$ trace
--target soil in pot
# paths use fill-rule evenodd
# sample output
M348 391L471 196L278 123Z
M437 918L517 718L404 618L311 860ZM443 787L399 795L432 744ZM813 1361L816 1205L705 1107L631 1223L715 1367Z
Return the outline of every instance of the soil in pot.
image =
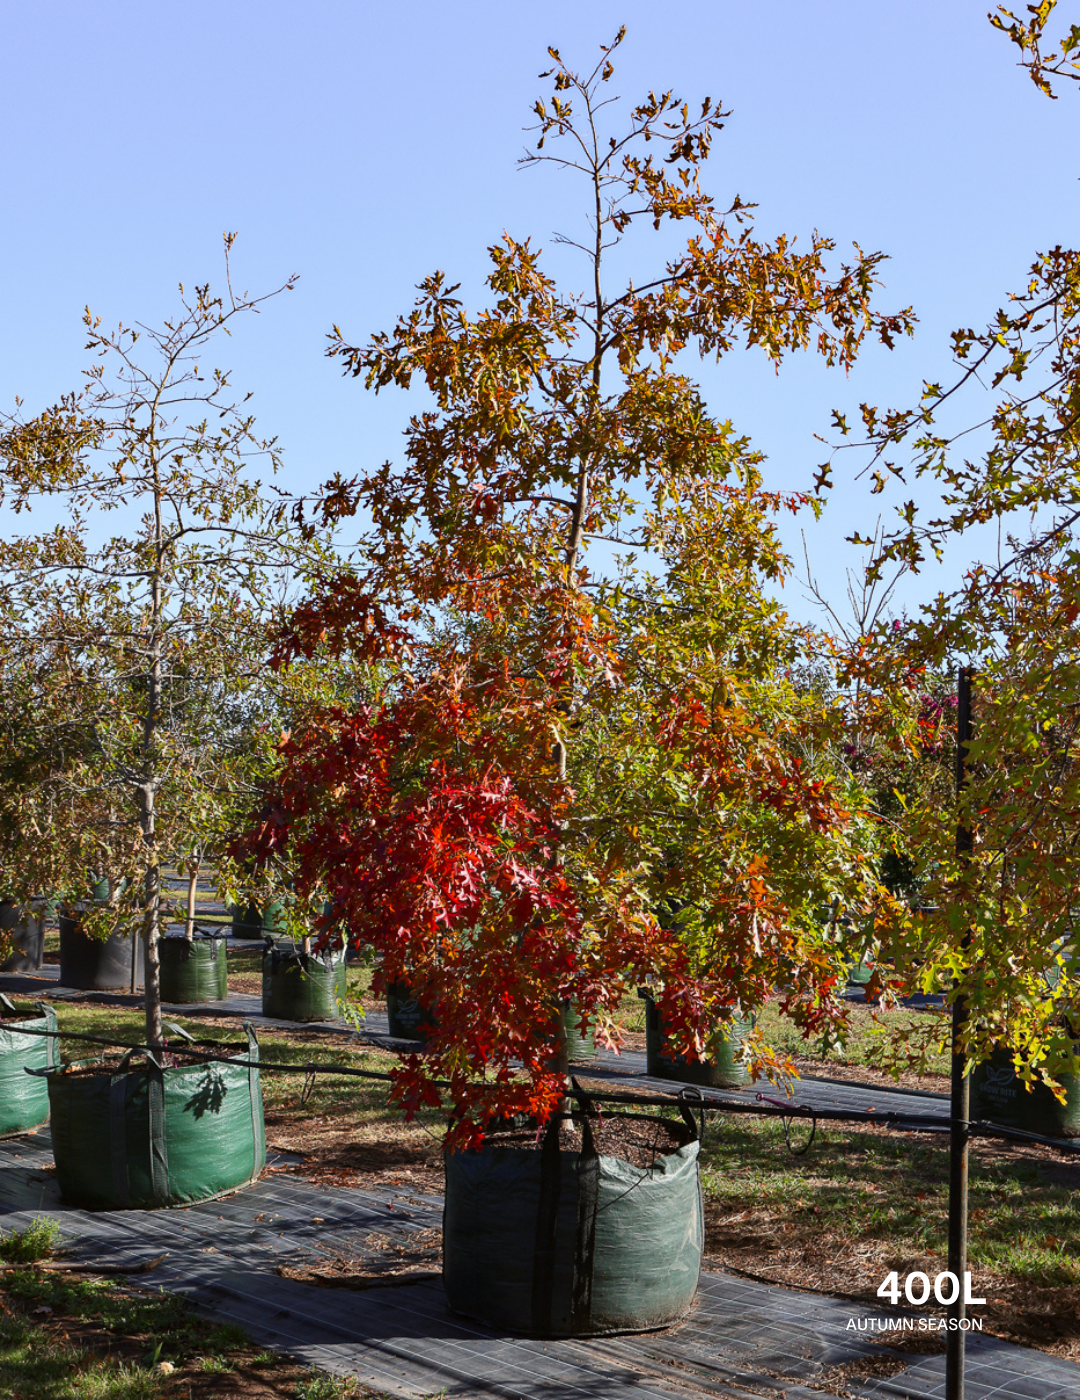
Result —
M222 935L195 935L190 942L186 938L173 936L164 938L159 942L161 999L164 1003L189 1004L223 1000L228 996L226 943Z
M171 1046L160 1063L132 1063L127 1059L57 1070L46 1074L51 1112L51 1134L61 1196L68 1205L93 1210L183 1205L228 1193L257 1179L265 1163L265 1132L258 1066L258 1041L248 1025L248 1044L240 1046L207 1041L191 1048L231 1057L229 1061L205 1063Z
M80 912L69 910L59 916L60 952L60 985L83 990L131 990L133 986L142 985L144 976L144 944L140 936L118 931L105 939L92 938L84 930Z
M1080 1082L1075 1075L1061 1076L1066 1097L1063 1104L1044 1083L1033 1083L1030 1088L1017 1076L1011 1050L998 1046L990 1058L975 1067L971 1077L971 1118L984 1120L1000 1126L1047 1136L1080 1138Z
M654 999L646 993L640 993L645 1003L647 1073L651 1076L708 1087L734 1088L743 1087L751 1082L750 1075L740 1056L744 1041L752 1027L748 1020L735 1019L713 1037L708 1058L704 1060L690 1059L672 1052L668 1045L662 1018Z
M262 973L262 1008L264 1016L291 1021L334 1020L340 1015L338 1003L345 1000L347 993L347 973L344 955L341 951L306 954L292 946L279 944L267 949L263 956Z
M18 1006L0 993L0 1137L21 1134L44 1123L49 1115L48 1087L40 1074L27 1074L25 1070L43 1071L58 1064L57 1020L53 1008L43 1004Z
M20 904L14 901L4 900L0 902L0 928L14 941L12 951L0 964L0 971L7 972L36 971L42 967L44 955L44 900L35 900L28 904Z
M531 1336L589 1336L656 1329L677 1322L690 1308L698 1282L704 1241L696 1129L685 1123L634 1115L604 1115L603 1119L581 1123L577 1150L568 1147L566 1130L548 1129L539 1147L534 1133L489 1136L480 1151L451 1153L447 1158L444 1222L444 1285L450 1308L496 1328Z

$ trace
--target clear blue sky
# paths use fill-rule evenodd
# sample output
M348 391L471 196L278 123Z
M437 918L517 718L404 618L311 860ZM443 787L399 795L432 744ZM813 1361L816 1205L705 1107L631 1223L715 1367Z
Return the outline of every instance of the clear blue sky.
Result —
M911 399L923 378L945 374L947 330L981 322L1022 279L1036 249L1077 239L1076 98L1047 102L1016 66L1013 47L986 22L987 0L817 0L711 0L692 6L627 3L375 3L315 0L304 6L271 0L155 5L118 0L97 7L60 1L7 8L0 110L3 180L0 394L39 409L76 381L83 363L80 312L86 303L107 322L158 319L173 306L175 283L218 279L222 230L238 230L235 279L254 292L299 272L299 288L239 334L221 356L241 390L251 388L261 429L279 435L287 455L285 485L303 490L337 470L351 474L395 454L408 405L400 395L372 399L321 356L332 322L355 341L392 323L424 273L443 267L476 304L488 246L506 229L547 244L552 229L574 226L575 192L552 173L515 169L549 42L583 67L623 21L629 27L614 86L629 98L669 85L692 101L708 93L734 110L708 167L707 184L724 201L736 192L758 204L762 231L821 232L891 254L882 307L913 303L922 321L916 341L893 355L871 352L848 381L804 358L774 377L762 361L739 357L700 371L712 411L752 435L770 456L769 482L788 488L808 483L833 406ZM840 475L814 555L823 581L834 592L843 580L843 535L873 522L881 499Z

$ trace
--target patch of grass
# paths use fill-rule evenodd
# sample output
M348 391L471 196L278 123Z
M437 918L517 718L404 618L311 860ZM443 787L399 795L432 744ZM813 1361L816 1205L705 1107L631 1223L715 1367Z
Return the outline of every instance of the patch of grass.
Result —
M376 1392L298 1366L282 1357L255 1347L240 1327L210 1323L195 1314L181 1297L163 1292L151 1293L120 1283L48 1271L12 1269L0 1276L0 1396L31 1400L155 1400L194 1393L206 1400L268 1400L272 1397L373 1397Z
M948 1022L942 1014L932 1010L899 1010L881 1011L877 1007L855 1004L850 1008L846 1028L838 1038L804 1037L800 1029L780 1013L775 1003L769 1003L760 1017L760 1023L769 1042L777 1049L792 1056L879 1070L919 1069L926 1073L948 1075L949 1059L940 1046L942 1036L948 1034Z
M317 1375L297 1386L296 1393L297 1400L342 1400L362 1394L357 1381L352 1377L341 1378L328 1375Z
M59 1222L49 1216L39 1216L23 1231L14 1231L0 1237L0 1260L12 1264L28 1264L49 1256L56 1244L60 1229Z

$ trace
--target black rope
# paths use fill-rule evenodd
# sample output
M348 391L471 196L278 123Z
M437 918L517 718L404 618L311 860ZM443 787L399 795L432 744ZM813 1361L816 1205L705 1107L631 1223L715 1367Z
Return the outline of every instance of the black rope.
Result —
M758 1101L713 1100L702 1097L693 1099L693 1108L700 1112L749 1114L761 1117L812 1120L811 1142L818 1122L850 1122L911 1132L936 1132L948 1125L941 1116L852 1109L837 1109L785 1103L758 1095ZM199 1063L219 1063L274 1072L310 1075L320 1073L392 1082L393 1074L338 1064L294 1064L208 1052L186 1045L172 1052ZM611 1103L629 1106L689 1108L684 1088L677 1093L654 1092L649 1094L589 1089L587 1095L591 1104ZM1080 1139L1060 1139L975 1120L969 1124L970 1134L1044 1145L1066 1154L1080 1154ZM69 1040L149 1055L160 1054L159 1048L80 1033L30 1028L0 1018L0 1029L15 1030L22 1034ZM442 1089L459 1088L453 1081L433 1080L431 1086ZM375 1041L365 1040L360 1043L375 1049L389 1049ZM795 1155L802 1155L809 1147L792 1150Z

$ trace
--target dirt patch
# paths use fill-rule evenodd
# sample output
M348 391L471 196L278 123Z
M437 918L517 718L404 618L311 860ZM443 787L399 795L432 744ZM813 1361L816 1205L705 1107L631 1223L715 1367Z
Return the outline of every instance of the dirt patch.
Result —
M909 1365L908 1359L901 1357L868 1355L859 1357L826 1370L806 1383L809 1389L823 1391L838 1397L854 1397L862 1392L853 1390L853 1386L861 1387L871 1381L879 1381L906 1370Z
M366 1190L408 1190L423 1194L442 1194L444 1187L442 1142L419 1127L392 1120L369 1125L356 1123L335 1115L314 1116L301 1123L288 1112L266 1112L267 1142L272 1148L300 1154L303 1160L288 1170L318 1184Z
M366 1236L365 1243L378 1257L337 1255L314 1266L278 1265L276 1271L282 1277L319 1286L360 1290L376 1287L404 1286L441 1278L442 1230L431 1228L410 1233L407 1242L376 1232Z

